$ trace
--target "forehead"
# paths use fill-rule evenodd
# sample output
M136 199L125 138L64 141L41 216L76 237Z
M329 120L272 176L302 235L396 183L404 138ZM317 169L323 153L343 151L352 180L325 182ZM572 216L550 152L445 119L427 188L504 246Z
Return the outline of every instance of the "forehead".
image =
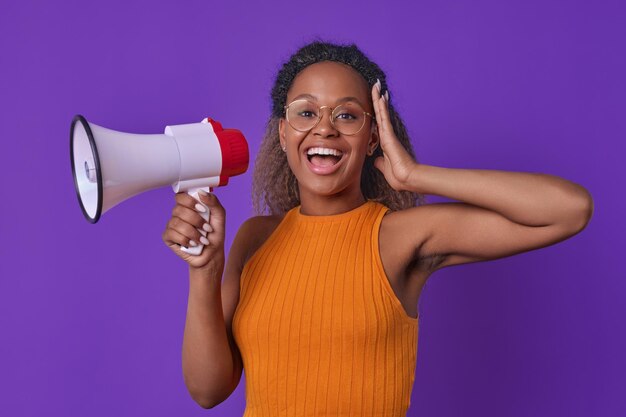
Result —
M369 98L369 88L367 83L363 77L355 70L348 65L342 63L330 61L324 61L310 65L302 70L295 78L287 94L288 101L301 94L309 94L317 97L318 102L328 104L333 103L344 97L352 96L357 98L363 105L367 105Z

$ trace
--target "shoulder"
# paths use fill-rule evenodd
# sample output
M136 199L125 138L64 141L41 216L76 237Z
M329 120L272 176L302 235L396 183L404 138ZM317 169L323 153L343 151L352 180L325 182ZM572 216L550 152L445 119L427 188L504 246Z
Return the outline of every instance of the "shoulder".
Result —
M282 220L284 217L284 215L260 215L251 217L244 221L240 227L240 232L250 237L254 237L255 235L267 233L265 232L269 231L273 231Z
M237 251L239 254L240 264L242 268L247 261L266 240L273 232L283 219L285 215L271 215L265 216L261 215L251 217L242 223L233 242L233 247L237 246Z

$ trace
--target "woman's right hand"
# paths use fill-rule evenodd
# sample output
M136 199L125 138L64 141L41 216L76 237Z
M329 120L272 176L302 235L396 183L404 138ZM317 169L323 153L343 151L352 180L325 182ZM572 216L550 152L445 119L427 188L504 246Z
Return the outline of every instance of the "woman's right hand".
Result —
M224 254L225 211L215 194L211 193L205 196L200 193L199 197L201 201L210 211L208 227L197 208L198 201L186 192L180 192L175 195L176 204L172 211L172 216L166 224L166 228L162 235L162 239L173 252L194 268L202 268L208 265L212 259L223 263ZM192 241L204 245L201 255L194 256L179 249L181 245L187 247L193 246ZM206 239L196 228L208 230Z

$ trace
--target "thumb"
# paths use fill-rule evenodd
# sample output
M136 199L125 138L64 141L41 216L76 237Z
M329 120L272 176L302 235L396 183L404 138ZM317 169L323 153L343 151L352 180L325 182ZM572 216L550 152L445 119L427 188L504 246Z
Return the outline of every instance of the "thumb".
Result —
M224 208L217 197L214 193L204 193L203 191L199 191L198 195L200 199L200 201L204 204L209 208L211 213L211 217L216 217L215 220L220 220L218 221L223 222L225 216L225 212Z

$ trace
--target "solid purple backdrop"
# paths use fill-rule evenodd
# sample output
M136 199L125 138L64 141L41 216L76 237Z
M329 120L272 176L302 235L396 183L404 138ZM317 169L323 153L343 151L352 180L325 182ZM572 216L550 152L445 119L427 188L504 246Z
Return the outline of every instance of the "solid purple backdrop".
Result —
M420 162L445 167L540 172L561 176L587 187L595 199L595 214L586 230L561 244L492 262L471 264L442 270L431 278L422 296L418 361L409 416L626 416L624 272L620 273L624 247L624 184L626 67L624 9L620 2L524 1L419 1L400 5L378 2L171 2L160 4L148 1L54 2L8 0L0 4L0 80L2 141L0 185L3 193L0 216L0 414L7 416L139 416L241 415L244 408L245 378L228 400L212 410L203 410L190 399L182 379L181 350L188 289L187 267L160 240L175 199L171 188L156 189L120 204L93 226L82 217L74 190L69 157L69 125L76 112L104 127L134 133L161 133L165 125L195 122L208 115L245 133L251 146L251 170L216 192L227 211L227 246L243 220L252 215L250 195L252 166L269 113L269 93L276 71L296 48L317 35L336 42L355 42L388 73L391 98L406 122Z

